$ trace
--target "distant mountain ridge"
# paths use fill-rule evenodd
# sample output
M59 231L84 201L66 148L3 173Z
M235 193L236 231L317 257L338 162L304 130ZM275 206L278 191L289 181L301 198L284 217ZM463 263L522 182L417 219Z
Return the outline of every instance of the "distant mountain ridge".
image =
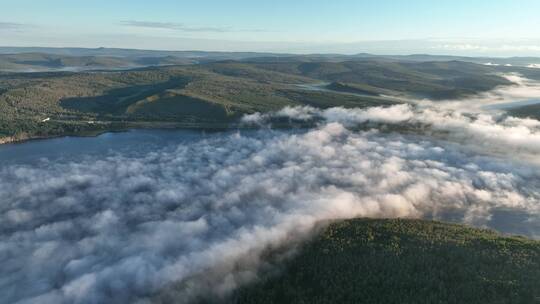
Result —
M145 57L149 56L154 57L163 57L170 56L188 58L210 57L218 59L236 59L254 57L259 57L268 55L273 56L289 56L292 54L263 53L261 52L231 52L209 51L180 51L158 50L125 49L121 48L59 48L37 47L0 47L0 54L36 53L42 53L69 56L102 56L125 57Z
M197 62L188 58L184 58L171 56L155 57L135 57L93 56L89 55L81 56L62 55L43 53L19 53L15 54L0 54L0 70L11 72L31 72L54 71L73 71L98 70L96 69L109 70L136 68L152 66L193 64Z
M267 62L271 61L276 62L338 62L362 60L374 60L390 62L427 62L458 61L497 66L512 66L534 68L540 67L540 58L532 57L512 57L508 58L472 57L421 54L403 55L380 55L361 53L352 55L338 54L300 54L249 52L190 51L147 50L114 48L58 48L36 47L0 47L0 71L21 72L66 70L77 71L95 69L121 69L152 66L193 64L228 60L253 62L260 61Z

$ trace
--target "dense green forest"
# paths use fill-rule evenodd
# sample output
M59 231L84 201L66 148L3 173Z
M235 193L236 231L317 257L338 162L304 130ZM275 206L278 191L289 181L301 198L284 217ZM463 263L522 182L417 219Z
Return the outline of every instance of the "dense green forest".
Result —
M285 106L308 105L323 108L336 106L353 107L363 107L394 104L397 97L426 97L434 99L459 98L492 89L497 86L511 84L507 79L496 75L496 68L465 62L397 62L374 59L365 59L350 61L317 61L300 57L271 57L207 62L203 63L141 68L121 71L48 72L26 73L0 73L0 138L20 139L71 134L89 134L106 130L140 127L184 127L223 128L237 121L242 114L277 110ZM55 56L27 54L18 56L18 62L36 63L58 60ZM324 90L310 89L310 85L319 85L327 83ZM78 58L80 62L92 58ZM101 62L109 60L100 57Z
M540 242L518 237L502 236L492 231L470 228L465 226L428 221L395 219L389 220L353 219L332 223L301 248L295 256L283 263L282 269L238 290L224 302L231 303L526 303L540 303Z

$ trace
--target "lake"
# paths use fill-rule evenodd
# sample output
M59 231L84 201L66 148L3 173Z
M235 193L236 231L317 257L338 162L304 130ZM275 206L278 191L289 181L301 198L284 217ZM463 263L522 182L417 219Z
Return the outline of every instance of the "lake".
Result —
M109 132L93 137L74 137L70 136L47 139L32 140L19 143L15 143L0 145L0 158L1 164L26 164L40 161L40 159L46 158L53 161L75 161L86 156L94 156L105 155L113 153L118 153L135 155L163 148L168 146L191 142L211 135L212 133L208 133L198 130L155 130L142 129L138 130L132 130L125 132Z

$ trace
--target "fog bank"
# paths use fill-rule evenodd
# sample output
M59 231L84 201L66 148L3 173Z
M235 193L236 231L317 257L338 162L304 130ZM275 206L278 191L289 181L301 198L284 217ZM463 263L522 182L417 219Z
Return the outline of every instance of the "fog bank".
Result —
M513 210L526 214L533 225L538 220L539 172L536 167L471 152L458 146L430 140L426 137L386 134L375 131L352 132L339 122L327 122L314 129L297 134L267 130L250 134L216 135L187 145L165 148L135 158L119 154L67 163L42 162L38 167L15 165L4 167L0 170L1 234L0 297L8 302L35 303L77 303L130 302L147 299L163 288L209 270L222 269L216 273L224 276L213 289L220 294L256 276L256 267L238 272L233 271L234 262L249 254L255 266L259 253L268 245L282 243L311 229L317 221L361 216L376 217L452 218L466 223L489 226L494 210ZM198 286L193 284L177 291L180 299L198 292ZM538 230L524 228L524 232L537 237ZM382 119L386 119L380 109L373 110ZM335 118L338 109L325 114Z

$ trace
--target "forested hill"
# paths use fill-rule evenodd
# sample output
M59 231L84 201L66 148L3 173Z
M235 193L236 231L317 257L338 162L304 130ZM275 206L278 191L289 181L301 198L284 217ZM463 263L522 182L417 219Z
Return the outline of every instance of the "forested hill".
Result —
M503 236L491 231L475 229L459 225L417 220L386 220L352 219L333 223L302 248L295 257L284 263L283 268L278 274L267 276L255 283L239 290L226 302L233 303L445 303L521 303L525 304L540 303L540 242L518 237Z
M461 98L490 90L498 86L513 84L506 79L496 74L500 71L493 67L463 62L391 62L367 59L353 61L331 62L326 61L308 62L299 57L279 58L267 58L217 61L205 63L143 68L119 71L53 72L27 73L0 73L0 142L29 138L98 132L116 129L158 127L226 127L245 113L274 111L287 106L307 105L322 108L339 106L359 108L392 104L400 97L430 98L435 99ZM104 57L85 57L69 58L56 55L18 54L17 65L37 64L63 66L72 60L92 66L103 64L121 65L124 58ZM324 83L325 87L313 89L308 86ZM161 58L163 62L169 59Z

